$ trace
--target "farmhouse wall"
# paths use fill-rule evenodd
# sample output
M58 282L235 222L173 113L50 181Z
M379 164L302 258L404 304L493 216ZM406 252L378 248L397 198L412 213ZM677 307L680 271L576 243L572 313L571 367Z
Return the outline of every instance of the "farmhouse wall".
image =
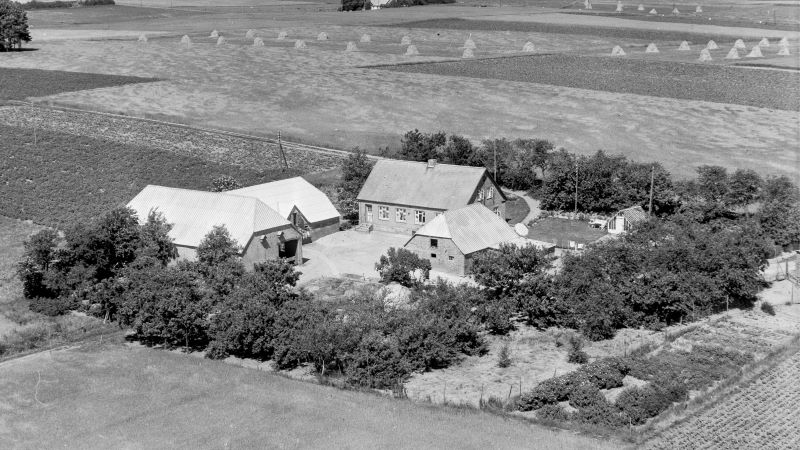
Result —
M315 222L310 224L311 228L311 240L313 241L323 237L339 231L340 227L340 218L332 218L327 220Z
M404 234L411 234L433 219L437 215L444 211L440 210L416 207L408 205L396 205L383 203L369 202L359 202L359 222L364 223L368 222L366 212L366 205L372 205L372 218L371 222L374 230L379 231ZM406 222L397 222L397 208L404 208L407 213ZM415 223L415 211L425 211L425 223ZM380 219L379 212L382 206L388 208L388 220Z
M480 203L487 207L490 210L494 212L496 207L499 216L505 220L506 218L506 203L499 191L499 187L486 175L484 175L470 200L470 204L475 203ZM489 199L487 194L490 190L494 191ZM478 192L482 191L483 192L482 199Z
M280 256L280 247L281 241L279 237L279 233L283 232L284 241L297 241L297 249L294 259L295 263L299 265L303 263L302 254L302 236L293 227L288 227L283 229L260 232L253 235L248 243L245 247L242 256L243 262L248 270L252 270L254 264L268 260L278 259ZM294 245L292 244L283 244L286 245Z
M456 246L451 239L439 238L432 238L428 236L416 235L406 244L405 248L415 253L420 257L431 261L432 270L455 274L461 276L465 275L466 258ZM437 239L437 248L431 247L431 239Z

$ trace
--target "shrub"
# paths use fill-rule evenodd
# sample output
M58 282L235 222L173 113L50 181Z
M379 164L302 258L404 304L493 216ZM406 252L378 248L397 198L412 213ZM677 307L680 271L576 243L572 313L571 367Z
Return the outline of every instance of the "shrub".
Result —
M572 387L570 378L566 376L560 376L545 380L540 383L530 391L521 395L518 401L518 409L522 411L529 411L538 409L546 405L556 403L567 400Z
M417 270L421 271L421 277L424 281L429 278L429 273L431 269L431 264L429 260L420 258L417 254L402 248L397 249L391 246L386 255L381 256L379 261L375 266L376 270L381 274L381 281L385 283L396 282L408 287L412 287L419 284L420 280L415 277L415 273Z
M602 402L604 398L597 387L589 383L582 383L571 390L568 395L568 398L570 405L576 408L586 408Z
M616 400L616 405L632 424L637 425L645 423L647 419L655 417L676 402L684 400L687 396L686 387L681 383L673 379L660 379L659 382L641 388L635 387L624 390Z
M223 175L212 179L211 184L211 192L223 192L238 189L242 187L241 183L233 177L227 175Z
M391 388L405 381L413 370L408 361L403 356L396 340L377 332L372 332L364 336L357 349L348 359L346 375L347 382L353 385L374 388Z
M775 311L774 307L770 303L764 302L762 302L761 306L761 310L765 313L769 315L773 316L775 315Z
M629 372L630 368L624 359L616 357L608 357L583 366L575 372L577 378L581 378L600 389L608 389L622 386L622 381Z
M560 405L556 404L552 404L550 405L546 405L537 410L536 413L537 418L544 420L562 421L567 421L571 419L571 415Z
M62 297L53 298L39 297L30 299L30 307L31 311L48 316L59 316L67 313L78 306L76 302L68 298Z
M505 344L501 349L498 356L498 367L503 368L508 368L511 364L510 352L508 344Z
M579 409L574 415L574 419L582 423L600 426L610 428L616 428L629 424L627 418L616 408L603 397L596 402L584 408Z
M370 0L343 0L340 9L342 11L350 11L367 10L371 9L372 5Z
M584 343L580 336L576 335L571 335L569 338L569 349L568 353L567 360L570 363L584 364L588 362L588 354L582 350Z

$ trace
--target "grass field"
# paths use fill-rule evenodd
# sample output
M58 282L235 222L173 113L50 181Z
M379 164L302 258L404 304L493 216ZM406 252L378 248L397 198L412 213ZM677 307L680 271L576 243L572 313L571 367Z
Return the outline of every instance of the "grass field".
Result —
M121 144L105 139L91 138L56 132L39 130L35 137L32 129L0 125L0 133L3 137L3 149L7 157L0 167L0 181L3 185L3 195L0 199L0 214L52 226L66 225L93 218L116 206L127 204L146 184L154 184L195 189L209 189L212 178L223 175L232 176L245 186L298 175L297 171L257 171L231 165L224 165L149 147Z
M23 243L29 236L43 228L28 222L13 219L0 215L0 336L8 333L17 327L20 323L37 316L28 310L27 303L22 298L21 285L16 273L16 266L24 250Z
M17 448L48 448L65 446L75 448L255 448L524 448L534 443L541 449L587 449L620 448L619 443L601 441L564 432L555 431L474 411L427 408L376 396L294 381L255 370L164 351L106 343L101 345L85 344L79 348L45 353L0 364L0 407L3 412L0 441Z
M587 244L609 234L603 229L589 228L588 222L551 217L538 220L530 225L528 237L541 241L557 243L558 247L567 248L569 241Z
M64 92L76 91L129 84L156 81L153 79L125 76L105 75L101 74L40 70L26 70L0 67L0 77L3 81L0 85L0 100L22 100L28 97L34 96L38 97L51 95Z
M563 55L539 55L509 58L399 65L382 67L394 71L527 82L585 89L732 104L793 111L800 111L800 74L783 71L746 70L718 65L684 64L636 59L619 60L608 57L586 57Z

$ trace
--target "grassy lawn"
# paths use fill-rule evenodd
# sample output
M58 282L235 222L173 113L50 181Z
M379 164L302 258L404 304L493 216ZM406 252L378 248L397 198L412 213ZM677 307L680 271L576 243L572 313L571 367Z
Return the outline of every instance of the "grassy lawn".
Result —
M521 198L512 194L506 194L508 199L506 203L506 219L511 225L522 222L525 217L530 213L530 208L526 202Z
M43 228L31 223L0 216L0 336L8 333L20 324L38 317L38 314L33 313L28 310L27 303L21 296L21 284L16 275L16 265L23 252L23 241L27 239L29 235L38 231Z
M365 448L529 448L532 444L541 449L584 448L620 448L620 443L609 443L470 410L432 408L366 394L295 381L228 364L165 351L111 344L85 344L80 348L45 353L0 364L0 404L5 412L0 434L0 440L14 447L37 448L69 447L74 448Z
M3 81L0 85L0 100L22 100L28 97L35 97L46 96L66 92L77 91L129 84L156 81L156 79L135 77L49 70L5 68L0 67L0 77Z
M220 164L143 146L130 145L50 131L38 131L35 144L33 130L0 125L0 133L3 137L3 151L9 156L0 168L0 181L3 186L3 194L0 198L0 214L53 226L61 226L94 217L116 206L127 204L147 183L193 189L208 189L213 178L222 175L231 175L245 186L298 175L294 170L256 171L237 166Z
M560 247L564 248L568 247L569 241L573 241L586 244L594 241L608 233L603 229L599 229L589 228L588 222L550 217L536 221L530 228L528 237L532 239L549 242L555 242Z

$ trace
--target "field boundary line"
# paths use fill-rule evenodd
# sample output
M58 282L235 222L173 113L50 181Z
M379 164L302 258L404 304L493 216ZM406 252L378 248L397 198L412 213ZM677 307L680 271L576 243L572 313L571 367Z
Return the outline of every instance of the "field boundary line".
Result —
M151 123L189 130L193 131L226 136L278 145L278 139L231 131L221 129L209 128L186 124L130 115L77 108L60 105L17 100L7 100L4 105L11 106L26 106L35 108L46 109L83 114L90 114L128 120ZM349 151L289 141L281 139L280 144L287 150L302 150L338 156L344 158L354 153ZM367 154L367 158L374 160L388 159L375 155Z
M76 348L89 342L93 339L107 337L111 339L115 336L120 334L124 336L126 330L116 330L112 331L104 330L89 331L78 339L68 342L64 342L39 348L8 355L0 359L0 369L10 366L13 363L27 360L47 352L57 351Z

